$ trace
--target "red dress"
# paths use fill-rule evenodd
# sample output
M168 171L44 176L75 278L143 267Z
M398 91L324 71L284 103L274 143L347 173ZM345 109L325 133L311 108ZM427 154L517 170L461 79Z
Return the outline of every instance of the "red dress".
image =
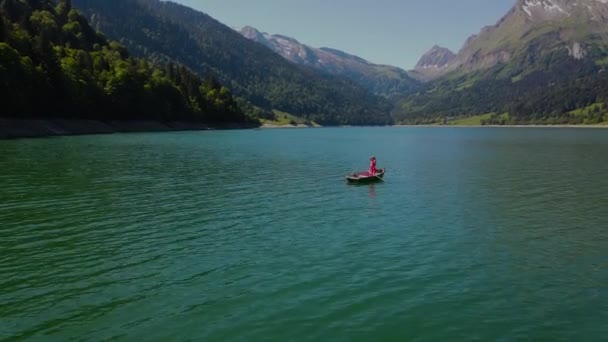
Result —
M369 172L371 173L369 174L375 175L377 171L376 168L376 161L374 158L371 162Z

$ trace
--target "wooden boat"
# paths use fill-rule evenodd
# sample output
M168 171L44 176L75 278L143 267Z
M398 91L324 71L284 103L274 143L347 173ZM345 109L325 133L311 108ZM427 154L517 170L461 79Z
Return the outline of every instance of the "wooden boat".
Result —
M346 180L350 183L354 183L363 184L383 181L383 178L385 173L385 169L378 169L375 175L371 174L367 171L355 173L351 175L346 176Z

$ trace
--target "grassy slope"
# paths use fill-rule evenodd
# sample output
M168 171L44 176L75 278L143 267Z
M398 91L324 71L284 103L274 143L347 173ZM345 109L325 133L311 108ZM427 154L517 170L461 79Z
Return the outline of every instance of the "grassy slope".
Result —
M608 112L604 109L602 109L604 104L602 103L595 103L583 108L579 108L568 113L574 116L581 116L585 118L584 124L589 124L589 118L599 114L603 116L603 121L599 123L592 122L595 124L608 125ZM596 115L593 113L597 111Z
M504 120L505 123L510 124L509 120L510 118L508 113L504 113L497 116L496 113L486 113L486 114L460 118L448 121L448 125L461 126L481 126L483 120L488 120L494 117L500 119ZM603 112L603 122L595 123L597 122L588 122L588 117L592 116L596 108L599 110L602 108L603 103L596 103L587 107L578 109L568 113L574 116L581 116L585 118L584 124L608 125L608 112Z
M493 112L469 117L459 118L452 120L448 121L448 125L463 126L479 126L483 124L482 121L488 120L494 118L496 118L500 120L504 120L506 123L509 119L509 113L503 113L498 115Z
M490 119L494 113L488 113L486 114L469 117L457 119L448 122L449 125L462 126L476 126L481 125L481 121Z
M312 126L318 126L318 124L313 121L313 123L303 118L284 112L277 110L272 110L277 120L271 120L263 119L261 120L262 124L281 126L288 126L294 123L299 125L300 124L312 124Z

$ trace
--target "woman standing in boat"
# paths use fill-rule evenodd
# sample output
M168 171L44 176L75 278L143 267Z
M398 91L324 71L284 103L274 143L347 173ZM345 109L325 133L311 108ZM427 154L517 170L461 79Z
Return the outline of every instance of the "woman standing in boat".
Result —
M376 175L377 171L376 166L376 160L375 156L372 156L370 159L370 164L369 173L372 175Z

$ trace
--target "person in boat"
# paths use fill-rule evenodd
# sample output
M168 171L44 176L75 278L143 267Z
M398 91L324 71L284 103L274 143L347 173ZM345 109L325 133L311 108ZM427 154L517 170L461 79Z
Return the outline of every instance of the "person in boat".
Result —
M376 175L377 171L376 166L376 160L375 156L372 156L370 159L370 164L369 173L372 175Z

